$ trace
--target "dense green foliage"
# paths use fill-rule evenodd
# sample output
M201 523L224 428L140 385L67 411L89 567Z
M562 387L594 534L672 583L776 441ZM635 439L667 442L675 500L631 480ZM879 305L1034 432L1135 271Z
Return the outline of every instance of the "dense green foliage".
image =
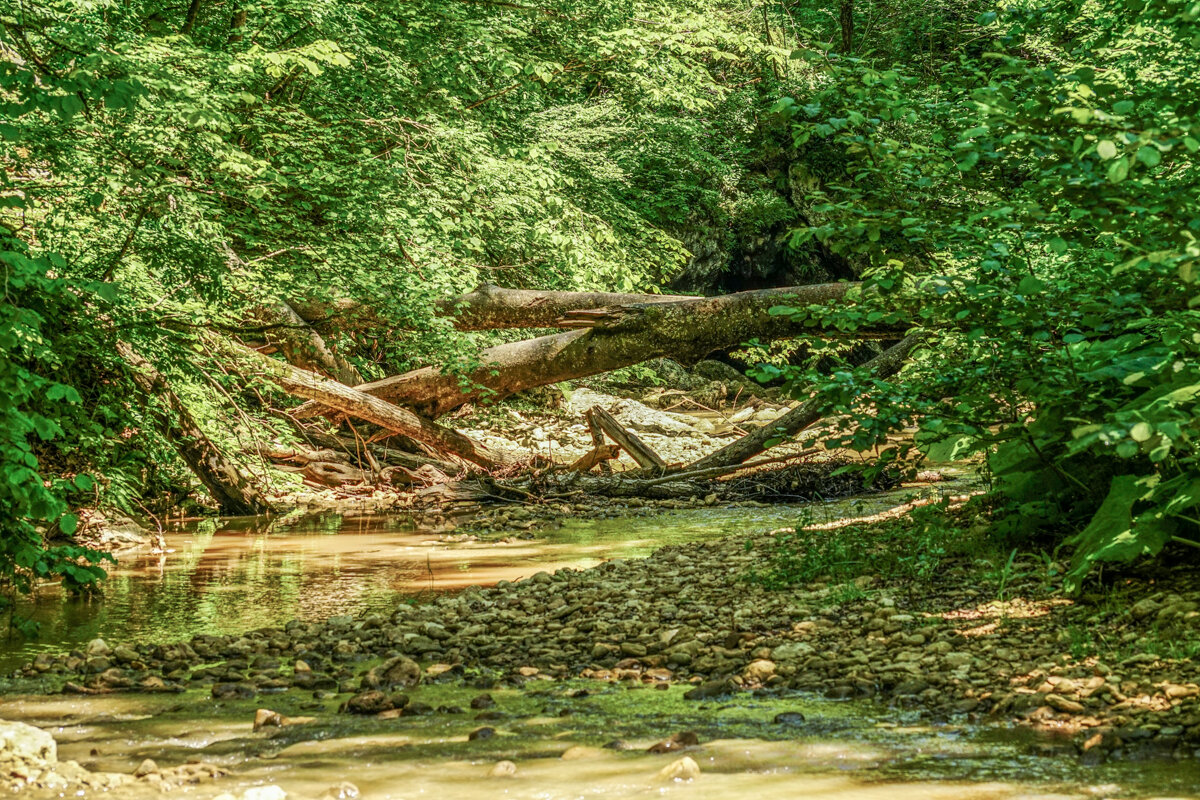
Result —
M0 580L19 589L52 573L84 585L99 572L74 545L45 549L45 537L74 530L73 507L168 508L190 482L163 435L166 407L136 393L115 347L125 341L159 367L213 440L235 452L269 428L281 398L225 372L200 343L198 330L262 337L262 308L289 302L368 379L431 361L464 366L476 352L431 311L432 302L488 280L510 286L655 291L684 275L704 288L859 274L873 287L858 303L823 313L843 329L888 318L931 330L927 349L900 381L863 383L862 375L763 368L763 374L834 389L832 408L854 411L842 443L868 451L899 427L920 424L919 447L932 458L986 452L1000 508L995 530L1011 538L1075 533L1075 584L1094 560L1131 558L1195 536L1200 498L1196 286L1200 223L1194 155L1198 149L1196 7L1172 2L1006 4L951 0L920 7L888 0L854 9L853 28L827 3L751 7L722 1L559 0L537 5L476 0L391 2L284 0L245 8L201 0L41 0L0 4L0 228L6 290L0 309L4 489L0 490ZM884 465L907 454L885 449ZM864 395L879 411L861 413Z
M652 290L679 272L687 254L678 236L684 226L735 213L748 133L765 96L752 87L785 59L729 8L676 3L562 2L541 8L489 2L328 3L300 0L237 10L204 0L186 3L44 0L0 5L0 218L6 237L6 320L12 318L10 394L21 419L6 427L15 485L50 484L4 510L5 563L44 574L35 555L39 538L30 524L54 525L68 503L87 502L140 511L144 502L164 510L179 497L166 488L189 480L161 434L168 411L153 398L138 397L113 349L122 340L155 363L214 440L235 451L261 433L274 399L226 374L195 337L203 327L254 336L263 332L256 310L281 300L308 309L328 342L373 378L423 362L472 359L430 303L489 280L515 286ZM97 480L93 496L72 498L54 476L90 472Z
M1017 3L977 17L970 41L926 75L847 58L828 67L828 80L813 96L780 100L775 111L791 119L798 160L814 179L814 223L795 232L797 240L813 237L856 259L879 292L843 315L843 325L894 317L934 330L927 353L899 384L874 388L887 410L863 418L845 440L861 448L884 443L887 431L916 422L922 448L936 459L985 451L1001 508L994 532L1024 539L1042 529L1074 530L1075 563L1067 583L1075 587L1091 563L1156 553L1170 541L1194 541L1200 505L1200 318L1197 261L1200 251L1200 177L1194 158L1200 148L1195 7L1171 2L1032 5Z

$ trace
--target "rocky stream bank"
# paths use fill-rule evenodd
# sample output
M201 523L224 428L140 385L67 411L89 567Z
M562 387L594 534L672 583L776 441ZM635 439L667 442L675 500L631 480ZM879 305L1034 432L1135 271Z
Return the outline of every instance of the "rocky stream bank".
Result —
M923 581L867 573L845 582L814 581L786 588L767 588L752 575L777 552L781 531L662 548L647 560L615 560L588 570L567 569L399 606L393 614L335 618L171 644L92 641L86 648L61 655L42 654L12 677L25 689L83 694L205 691L214 703L251 701L266 707L279 692L305 692L329 712L390 717L469 714L487 731L487 700L465 706L436 706L422 697L431 685L459 685L480 691L541 685L545 681L580 679L654 688L687 683L686 699L702 705L745 691L839 699L869 698L885 707L934 719L1027 726L1049 733L1037 746L1047 753L1092 761L1151 757L1186 758L1200 755L1200 687L1192 658L1200 615L1200 586L1191 567L1160 568L1151 581L1132 574L1107 591L1069 600L1039 570L1012 563L999 584L967 560L945 559L936 574ZM268 711L256 724L281 725L289 721Z

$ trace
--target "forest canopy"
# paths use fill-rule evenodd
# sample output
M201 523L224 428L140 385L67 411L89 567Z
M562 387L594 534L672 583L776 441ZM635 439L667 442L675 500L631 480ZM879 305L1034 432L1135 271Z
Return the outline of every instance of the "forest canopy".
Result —
M876 378L843 362L763 363L755 374L822 397L824 413L843 414L844 428L826 443L875 454L876 469L983 454L991 481L991 535L1007 542L1065 542L1076 556L1068 585L1077 588L1093 561L1131 559L1200 540L1200 288L1200 198L1195 157L1200 148L1200 4L1159 0L988 3L956 0L760 4L570 0L529 4L474 0L387 2L11 0L0 6L0 251L6 293L0 301L0 569L15 591L54 575L80 587L100 576L99 556L68 542L83 506L160 513L200 487L180 456L181 442L259 485L279 478L243 454L244 441L286 427L291 398L240 369L215 342L275 342L285 356L289 334L317 337L302 362L349 386L430 364L464 376L501 334L458 332L436 304L486 282L513 288L706 293L843 280L861 282L852 301L805 308L782 301L771 313L845 334L886 324L922 333L925 342L898 377ZM889 433L916 426L911 445L890 445Z

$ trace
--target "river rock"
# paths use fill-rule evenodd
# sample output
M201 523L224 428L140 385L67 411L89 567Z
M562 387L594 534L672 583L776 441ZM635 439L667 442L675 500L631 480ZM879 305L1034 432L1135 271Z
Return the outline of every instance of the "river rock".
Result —
M721 697L728 695L736 691L736 687L729 679L707 681L683 694L685 699L694 700L703 700Z
M468 735L468 741L473 741L490 739L496 735L495 729L490 727L484 726L471 731Z
M418 664L411 659L404 656L397 656L386 661L367 672L362 681L362 688L382 689L387 690L398 687L403 688L409 688L418 685L421 679L421 670Z
M133 771L133 777L142 778L152 775L158 775L160 772L158 765L151 759L147 758Z
M355 784L344 781L327 788L317 800L356 800L361 797L361 792Z
M769 679L775 675L776 665L773 661L765 659L758 659L749 663L743 673L744 677L748 680L757 683L766 683Z
M778 713L773 719L774 724L790 726L798 726L802 725L806 722L806 718L803 713L795 711Z
M224 682L213 684L211 691L212 698L218 700L251 699L257 695L257 689L254 685L247 683L233 683Z
M517 771L517 767L514 762L508 760L504 760L498 762L492 766L488 773L489 777L512 777L516 775Z
M770 658L776 662L787 662L798 661L811 655L815 652L813 646L804 642L789 642L780 645L772 649Z
M284 717L277 712L269 709L261 708L256 711L252 730L257 731L264 727L282 727L284 723Z
M670 781L689 781L699 777L701 773L699 766L693 759L688 756L684 756L661 769L657 776L659 780Z
M492 696L488 693L484 693L473 698L470 702L470 707L473 709L481 710L490 708L494 706L495 702Z
M1071 700L1059 694L1047 694L1045 697L1046 704L1058 711L1066 713L1076 714L1083 713L1085 709L1083 705L1076 701Z
M57 762L57 751L56 742L50 734L40 729L23 723L0 720L0 781L6 781L11 778L22 780L29 779L42 772L52 768Z
M106 642L100 637L89 642L86 649L86 655L90 658L101 658L109 656L112 651Z
M674 734L670 737L653 745L646 752L658 754L673 752L691 747L695 747L699 745L699 740L697 734L691 731L682 731Z
M341 710L347 713L363 715L375 714L393 709L393 703L383 692L376 690L367 690L359 693L348 699Z

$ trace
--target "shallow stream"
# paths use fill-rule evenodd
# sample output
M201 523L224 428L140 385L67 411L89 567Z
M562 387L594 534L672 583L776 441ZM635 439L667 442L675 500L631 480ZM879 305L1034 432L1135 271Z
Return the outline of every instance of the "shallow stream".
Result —
M882 705L752 693L702 704L682 699L683 685L664 691L617 684L533 681L521 689L490 690L498 705L484 722L468 707L481 688L430 684L412 691L414 699L440 709L434 715L383 720L335 713L343 697L320 699L296 690L251 701L216 702L200 689L177 695L9 696L0 698L0 716L45 727L59 741L60 755L96 770L130 773L147 757L167 768L196 758L222 766L232 774L216 783L180 789L175 793L205 800L223 792L276 783L297 798L313 798L342 781L352 781L368 800L488 798L686 798L979 799L1122 797L1200 797L1200 768L1195 761L1084 766L1069 743L1014 730L962 725L927 726ZM520 578L562 566L586 567L608 558L648 556L659 545L882 511L906 499L904 492L833 504L790 507L685 510L606 520L570 520L531 539L476 540L450 531L418 530L405 518L341 516L256 527L234 521L217 531L180 530L167 535L167 554L131 557L114 570L102 600L67 599L48 589L35 610L45 633L37 643L9 642L0 653L0 671L7 672L42 649L67 650L100 636L114 642L182 640L198 633L228 633L391 607L422 594ZM645 752L649 744L686 729L697 732L701 745L684 753L656 755ZM252 732L254 712L264 706L307 723ZM694 758L702 773L692 781L665 780L658 773L682 755ZM501 778L490 774L499 761L513 761L516 774ZM146 787L116 791L119 797L162 797ZM496 734L469 742L468 733L485 725ZM804 722L776 722L782 712L801 712Z

